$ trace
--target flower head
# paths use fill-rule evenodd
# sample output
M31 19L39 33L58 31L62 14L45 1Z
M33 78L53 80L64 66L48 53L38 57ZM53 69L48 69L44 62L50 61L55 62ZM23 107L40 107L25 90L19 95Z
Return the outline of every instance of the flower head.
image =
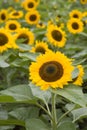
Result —
M69 31L70 32L74 34L79 33L83 31L83 22L82 21L78 19L73 18L69 20L67 24L67 27Z
M66 39L66 35L64 31L62 31L62 29L52 24L49 24L47 30L47 34L46 35L48 39L50 42L51 43L56 46L61 47L63 47L65 45Z
M36 86L40 86L42 90L45 90L49 88L49 87L54 88L63 88L64 85L68 84L68 80L69 82L72 78L71 74L73 70L74 67L70 64L72 64L70 59L68 59L65 55L60 52L57 52L55 53L51 51L50 51L48 52L47 52L44 54L38 56L36 60L36 62L32 62L31 66L29 67L30 73L30 80L31 78L32 82L36 84Z

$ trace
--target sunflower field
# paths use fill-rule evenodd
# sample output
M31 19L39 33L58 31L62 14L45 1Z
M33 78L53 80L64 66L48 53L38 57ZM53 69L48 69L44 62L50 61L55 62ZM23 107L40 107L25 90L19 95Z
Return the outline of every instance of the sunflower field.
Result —
M0 130L87 130L87 0L0 0Z

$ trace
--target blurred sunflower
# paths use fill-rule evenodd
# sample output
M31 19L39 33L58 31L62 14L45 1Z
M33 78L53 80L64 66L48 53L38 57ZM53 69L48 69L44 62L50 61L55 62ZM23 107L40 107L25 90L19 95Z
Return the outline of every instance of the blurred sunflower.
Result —
M32 82L36 84L36 86L40 86L42 90L45 90L49 88L49 87L54 88L63 88L63 86L68 84L68 81L72 80L71 79L71 74L74 68L71 64L71 60L66 57L65 55L60 52L57 52L55 53L51 51L50 51L48 52L47 52L44 54L39 55L36 60L36 62L32 62L30 66L29 65L30 76L30 80L31 78Z
M18 19L23 17L23 11L20 11L15 10L11 11L11 13L9 14L9 18L12 19Z
M19 2L19 0L14 0L14 2Z
M38 5L36 1L34 0L25 0L24 2L23 0L22 6L23 6L25 10L30 11L33 9L36 9L37 5Z
M83 79L82 79L84 75L84 70L82 66L83 65L78 65L77 67L79 71L79 72L78 76L74 79L73 80L72 82L73 84L81 86L83 82Z
M14 36L15 38L15 42L20 39L22 39L24 40L20 43L25 44L33 44L34 42L34 34L26 28L21 28L21 30L20 28Z
M10 33L8 32L9 31L3 28L1 28L0 31L0 53L2 53L2 52L7 50L9 48L15 48L14 39Z
M40 22L38 23L37 23L36 27L39 28L43 29L44 27L45 29L46 25L44 23Z
M52 44L59 47L63 47L65 45L66 39L66 37L65 39L66 35L64 31L61 30L63 29L56 27L58 26L52 25L54 24L49 24L47 30L47 34L46 35L48 39L51 43L54 43Z
M58 22L57 23L57 27L62 29L63 27L64 29L64 23Z
M25 16L25 19L27 23L32 25L33 24L37 24L38 23L40 19L40 15L38 11L34 10L27 12Z
M36 53L34 52L38 53L37 52L44 54L46 54L44 53L51 50L49 49L47 43L42 41L36 41L35 47L32 47L31 53L32 52Z
M69 14L70 18L76 18L81 19L82 17L82 12L78 10L72 10Z
M69 32L74 34L79 33L83 31L83 22L79 19L71 18L73 19L70 19L67 23L67 27L69 31Z
M4 9L3 8L0 12L0 22L6 22L8 20L9 16L8 15L8 11Z
M11 32L15 32L21 28L21 24L17 21L15 20L10 20L6 22L5 28L9 30Z
M80 3L83 4L87 4L87 0L80 0Z

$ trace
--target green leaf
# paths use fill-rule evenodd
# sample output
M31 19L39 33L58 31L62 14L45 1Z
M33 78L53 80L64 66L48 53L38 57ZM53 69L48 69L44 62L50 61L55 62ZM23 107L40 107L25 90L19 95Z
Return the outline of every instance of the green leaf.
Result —
M27 44L19 43L18 44L19 48L22 50L27 51L31 50L31 46ZM23 42L22 40L21 42Z
M71 112L73 115L73 122L74 122L80 119L87 117L87 107L85 108L81 108L74 110Z
M50 91L44 91L42 90L38 87L31 83L29 85L31 89L33 96L34 96L39 99L45 102L46 103L48 103L51 97L51 95Z
M0 126L7 125L19 125L24 127L25 125L24 121L19 120L15 119L17 120L13 119L8 119L10 120L0 120Z
M9 67L9 64L3 60L0 60L0 67L3 68Z
M39 114L39 108L35 107L29 106L29 108L21 107L22 108L17 108L10 112L9 113L10 116L13 117L14 117L19 120L24 120L25 122L26 119L33 118L37 118Z
M51 92L55 93L69 100L70 101L83 107L86 107L87 101L87 96L86 98L82 91L82 88L78 86L70 85L68 86L66 88L66 86L62 89L51 89Z
M2 103L9 102L9 103L17 101L11 96L5 95L0 95L0 103Z
M72 73L72 79L78 78L77 77L79 73L79 69L77 68L76 67Z
M57 129L58 130L76 130L75 124L69 121L65 122L64 122L59 125Z
M0 93L6 95L11 96L17 101L34 101L33 98L31 91L31 90L27 84L23 84L25 85L17 85L12 87L5 90L0 91Z
M22 53L20 51L19 56L23 58L28 58L29 60L36 61L36 58L39 54L34 53L36 54L28 52Z
M41 121L43 120L33 118L31 119L26 120L25 127L26 125L26 130L50 130L48 126L47 128L47 125L43 122Z

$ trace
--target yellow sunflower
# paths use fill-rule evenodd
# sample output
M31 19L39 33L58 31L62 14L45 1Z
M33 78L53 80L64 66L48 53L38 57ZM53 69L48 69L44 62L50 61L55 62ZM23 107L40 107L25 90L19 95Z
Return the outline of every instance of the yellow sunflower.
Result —
M32 82L36 84L36 86L40 86L42 90L45 90L49 88L49 87L54 88L63 88L63 86L68 84L68 81L70 81L72 77L71 74L74 68L71 64L71 60L66 57L65 55L60 52L57 52L55 53L51 51L50 51L43 54L39 55L36 60L36 62L32 62L29 68L30 74L30 80L31 78Z
M57 23L57 27L62 29L63 27L64 29L64 23L58 22Z
M35 26L38 28L42 29L46 27L46 25L44 23L40 22Z
M47 34L46 35L50 43L54 43L52 44L59 47L63 47L65 45L66 39L66 35L64 31L61 30L63 29L56 27L58 26L52 25L54 24L49 24L47 30Z
M31 53L32 52L36 53L34 52L38 53L36 52L44 54L46 54L44 53L51 50L49 49L47 43L42 41L36 41L35 47L32 47Z
M87 11L83 12L83 16L82 14L83 17L87 17Z
M80 0L80 3L83 4L87 4L87 0Z
M81 19L82 17L82 12L78 10L72 10L69 14L70 18L76 18Z
M8 32L9 31L3 28L1 28L0 31L0 53L2 53L2 52L7 50L9 48L15 48L14 39L12 35Z
M67 0L70 2L76 2L76 0Z
M74 34L79 33L83 31L83 26L84 26L82 21L79 19L71 18L73 19L70 19L67 23L67 27L69 31L70 32Z
M19 0L14 0L14 2L19 2Z
M17 29L18 31L21 27L21 25L18 21L14 20L10 20L6 22L5 28L9 30L11 32L17 32Z
M8 15L8 11L4 9L3 8L0 12L0 22L6 22L8 20L9 16Z
M38 11L34 10L32 11L30 11L26 13L25 18L26 22L29 24L33 25L38 23L40 19L40 15Z
M30 44L30 45L34 43L34 34L26 28L21 28L21 30L20 28L14 36L15 38L15 42L20 39L24 39L23 42L20 43L25 44Z
M18 19L23 17L23 11L20 11L14 10L10 12L9 17L11 19Z
M38 4L36 3L39 3L34 0L25 0L22 4L23 8L28 11L30 11L34 9L36 9L36 8Z
M83 65L78 65L77 68L79 69L79 73L77 77L74 79L73 80L72 84L73 82L73 84L81 86L83 82L84 70L82 66Z

